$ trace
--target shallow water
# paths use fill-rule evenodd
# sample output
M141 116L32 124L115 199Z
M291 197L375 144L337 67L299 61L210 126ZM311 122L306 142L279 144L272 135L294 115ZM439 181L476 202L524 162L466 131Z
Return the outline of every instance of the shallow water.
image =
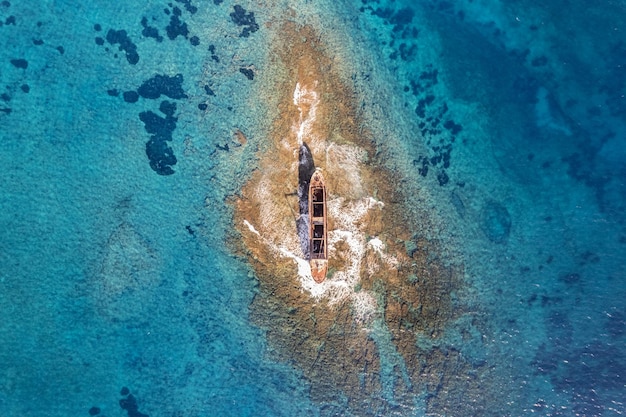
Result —
M224 415L487 415L614 416L623 414L626 370L625 199L626 161L625 6L619 2L445 1L244 2L174 1L77 4L65 1L0 2L0 161L3 168L0 220L0 415L124 415L177 416ZM298 149L302 140L311 146L314 162L335 175L329 188L334 259L327 282L319 288L308 282L297 231ZM253 205L256 174L274 178L291 171L265 208ZM237 222L258 209L269 214L261 224ZM315 108L302 92L322 92ZM286 224L273 235L262 228Z

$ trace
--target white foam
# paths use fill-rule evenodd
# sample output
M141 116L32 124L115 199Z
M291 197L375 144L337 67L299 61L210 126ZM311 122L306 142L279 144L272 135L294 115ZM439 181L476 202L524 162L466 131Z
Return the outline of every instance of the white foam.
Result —
M385 244L377 237L375 237L368 241L368 245L372 248L388 266L393 267L397 266L399 262L396 258L384 252L386 248Z
M373 238L368 242L369 246L370 246L379 253L382 253L382 251L385 247L384 243L377 237L376 237L374 238Z
M358 322L365 323L369 322L374 316L377 310L377 303L373 296L365 291L361 291L353 294L351 298L352 298L352 302L353 312L355 317Z
M249 221L244 219L244 223L248 228L249 230L259 236L260 236L260 234Z
M316 114L320 99L318 94L314 89L310 89L297 82L293 95L293 102L298 108L300 115L298 125L294 126L297 133L298 144L301 144L306 136L311 137L313 130L312 126L316 119ZM317 86L317 81L314 82L314 87ZM309 138L311 141L313 138Z

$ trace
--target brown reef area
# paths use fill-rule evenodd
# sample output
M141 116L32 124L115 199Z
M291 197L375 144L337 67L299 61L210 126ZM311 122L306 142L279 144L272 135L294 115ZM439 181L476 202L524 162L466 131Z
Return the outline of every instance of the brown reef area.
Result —
M251 320L267 332L268 350L273 359L292 364L310 383L312 400L320 404L323 415L344 415L346 409L353 415L379 415L413 409L419 396L426 412L460 415L485 414L487 399L481 399L486 369L467 362L457 349L437 343L448 325L462 314L463 307L453 300L452 294L463 286L463 268L443 264L436 244L425 239L417 220L409 217L406 205L410 201L394 176L384 165L383 156L358 113L355 92L343 83L339 71L344 63L336 62L313 27L286 23L272 28L277 39L273 56L276 77L266 90L280 95L279 116L275 119L266 145L258 154L258 167L232 202L237 232L229 247L252 265L259 282L259 290L250 306ZM321 167L327 180L329 207L329 273L325 284L315 284L307 275L296 227L298 212L298 149L302 140L309 146L316 166ZM392 353L381 354L382 339L387 340ZM417 343L418 337L429 341L429 348Z

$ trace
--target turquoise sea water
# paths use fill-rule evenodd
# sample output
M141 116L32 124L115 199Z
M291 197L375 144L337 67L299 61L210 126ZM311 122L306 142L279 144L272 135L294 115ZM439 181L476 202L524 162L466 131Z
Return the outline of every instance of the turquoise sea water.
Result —
M459 296L470 311L454 322L437 343L459 352L479 369L491 368L497 382L459 398L459 410L474 401L489 404L489 415L616 416L626 412L626 224L626 4L620 2L456 1L235 2L226 1L129 2L7 1L0 2L0 160L2 168L0 203L0 416L142 416L247 416L352 415L347 405L322 403L310 397L310 382L291 363L275 362L263 330L249 321L248 306L256 293L256 277L248 264L228 252L223 243L232 230L227 196L235 195L255 167L254 151L263 149L274 98L263 96L263 82L271 77L269 24L287 18L314 26L340 59L351 64L350 79L371 129L393 162L394 152L410 155L410 175L430 196L414 209L430 211L440 220L440 231L424 231L464 264L466 289ZM460 415L453 409L438 409L427 402L428 392L415 392L415 408L397 410L397 415ZM391 341L373 333L382 355ZM246 133L248 145L242 146L232 138L237 130ZM418 338L416 342L425 350L432 341ZM385 385L383 397L393 397L393 389Z

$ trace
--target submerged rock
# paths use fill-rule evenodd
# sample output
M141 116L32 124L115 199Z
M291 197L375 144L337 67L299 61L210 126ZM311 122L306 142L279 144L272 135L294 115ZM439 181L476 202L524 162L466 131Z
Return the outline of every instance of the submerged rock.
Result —
M450 200L458 215L462 220L465 216L465 210L466 212L465 205L462 199L456 192L452 192L450 196Z
M511 222L511 217L506 207L499 203L494 201L489 201L484 206L481 213L481 228L490 241L497 243L504 243L510 234Z

